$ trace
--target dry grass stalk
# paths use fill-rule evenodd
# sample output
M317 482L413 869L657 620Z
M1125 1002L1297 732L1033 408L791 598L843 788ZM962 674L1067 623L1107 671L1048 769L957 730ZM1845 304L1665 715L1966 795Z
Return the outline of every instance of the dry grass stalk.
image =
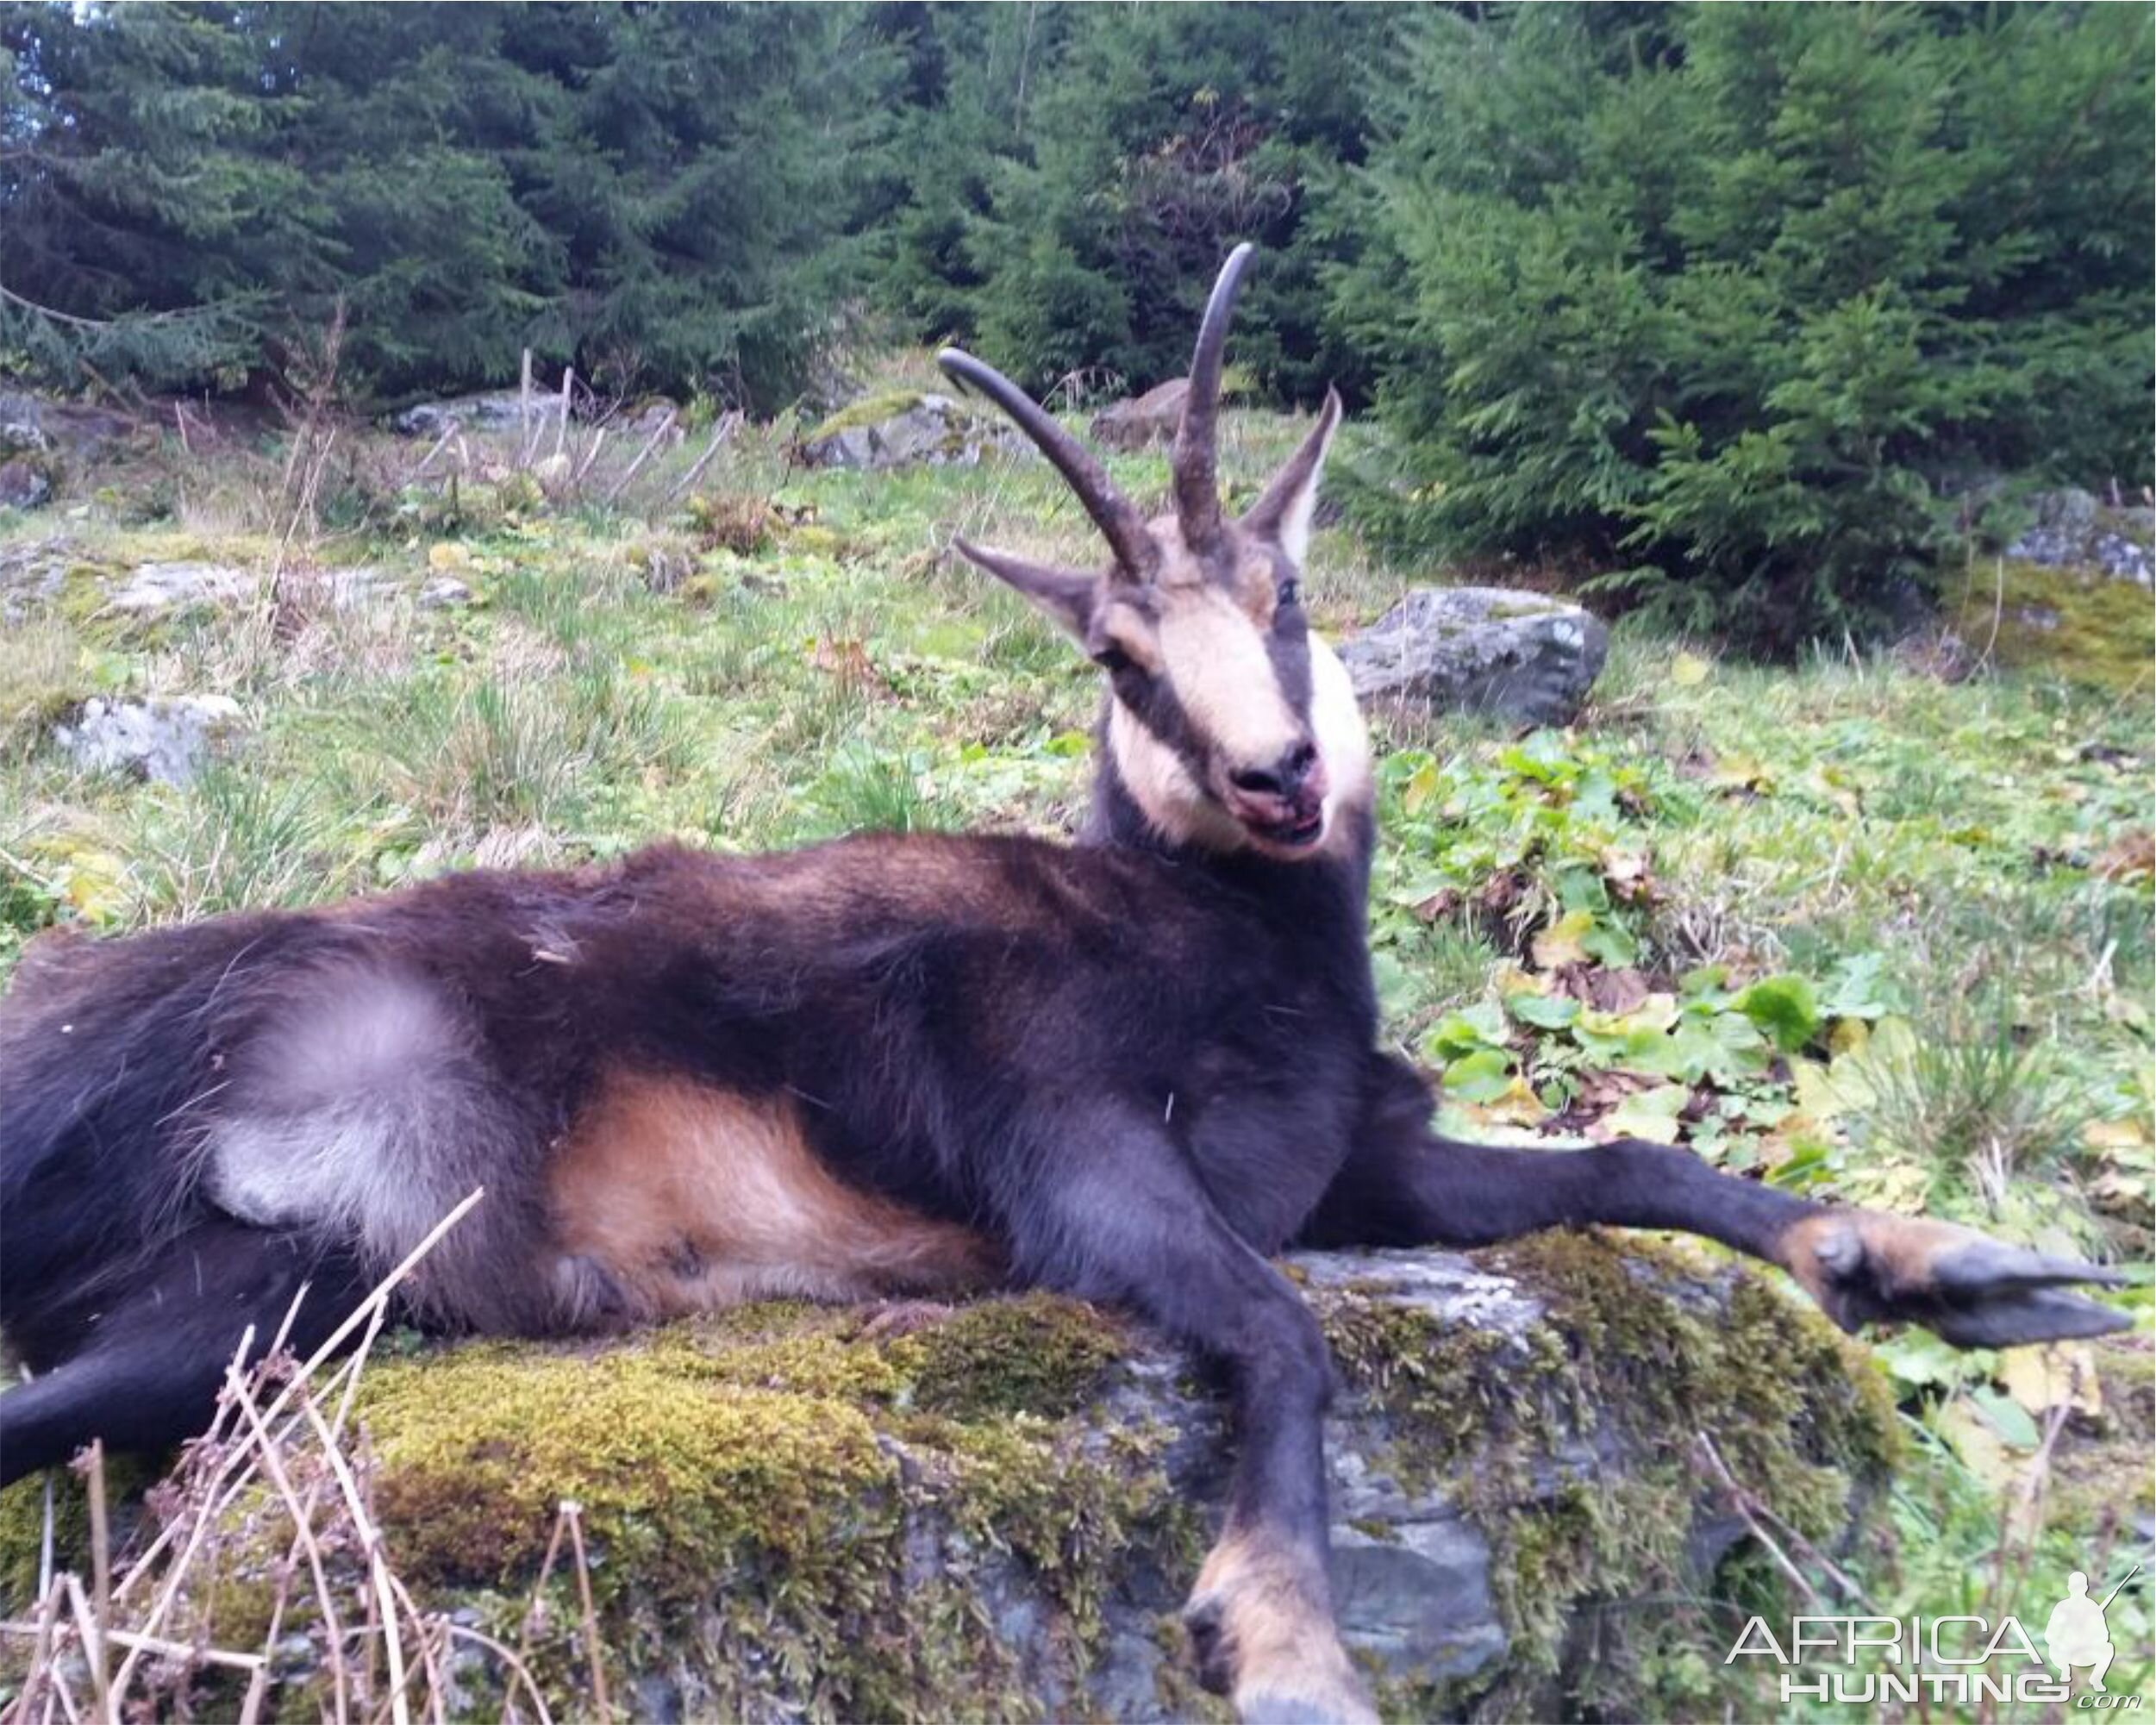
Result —
M178 1470L152 1499L163 1527L117 1571L101 1448L94 1444L79 1464L90 1501L91 1584L63 1570L43 1587L34 1614L0 1624L0 1636L31 1644L23 1683L0 1725L97 1721L99 1725L191 1709L190 1690L220 1672L247 1678L236 1717L253 1725L273 1708L279 1658L291 1636L292 1581L303 1572L313 1611L305 1638L318 1652L322 1716L409 1725L416 1717L447 1722L452 1686L447 1652L459 1641L496 1660L514 1697L508 1715L552 1724L525 1646L511 1651L491 1636L422 1610L394 1569L369 1488L372 1468L351 1425L356 1389L397 1288L483 1195L477 1191L453 1209L304 1362L285 1352L298 1302L287 1312L262 1359L248 1369L252 1330L235 1353L209 1433L190 1447ZM267 1632L259 1647L221 1645L212 1616L222 1565L258 1561L263 1516L282 1528ZM581 1522L567 1503L555 1533L573 1552L595 1714L611 1718ZM339 1599L357 1595L366 1605L364 1626L340 1612ZM386 1680L373 1680L378 1657Z

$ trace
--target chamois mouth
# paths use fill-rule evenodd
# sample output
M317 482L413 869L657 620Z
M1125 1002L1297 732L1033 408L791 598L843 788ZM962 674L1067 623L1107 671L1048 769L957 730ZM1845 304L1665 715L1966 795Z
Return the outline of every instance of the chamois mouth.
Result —
M1280 819L1269 821L1242 817L1242 824L1252 837L1265 847L1286 850L1303 850L1316 845L1322 837L1326 828L1325 810L1321 802L1307 810Z

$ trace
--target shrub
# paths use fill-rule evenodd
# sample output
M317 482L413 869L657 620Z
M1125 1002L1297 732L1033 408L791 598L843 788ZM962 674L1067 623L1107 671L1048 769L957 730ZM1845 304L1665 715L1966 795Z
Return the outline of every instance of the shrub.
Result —
M1603 578L1685 620L1774 645L1877 620L1950 542L1955 497L2005 471L2139 487L2150 477L2152 197L2144 158L2152 90L2150 17L2144 8L1528 7L1479 22L1435 10L1418 16L1384 110L1384 138L1328 218L1367 235L1360 259L1335 275L1334 316L1378 361L1382 408L1403 441L1411 489L1374 507L1378 525L1406 546L1583 559L1622 572Z

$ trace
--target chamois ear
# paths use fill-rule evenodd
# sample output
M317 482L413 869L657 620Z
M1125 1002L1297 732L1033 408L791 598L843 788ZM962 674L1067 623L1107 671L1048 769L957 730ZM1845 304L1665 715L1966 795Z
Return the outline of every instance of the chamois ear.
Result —
M1329 445L1344 414L1338 391L1329 387L1316 426L1240 521L1247 530L1278 546L1298 567L1305 559L1310 538L1318 484Z
M1097 604L1100 580L1095 572L1034 562L1007 553L973 545L959 537L953 544L963 556L1019 592L1083 644L1087 641Z

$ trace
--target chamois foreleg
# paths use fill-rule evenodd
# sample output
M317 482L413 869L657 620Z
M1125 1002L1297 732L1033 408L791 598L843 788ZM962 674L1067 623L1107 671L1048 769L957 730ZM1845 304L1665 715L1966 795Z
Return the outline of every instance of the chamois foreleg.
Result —
M1129 1307L1225 1370L1230 1382L1238 1451L1224 1529L1203 1567L1184 1616L1203 1683L1232 1697L1243 1721L1305 1721L1307 1725L1374 1725L1375 1716L1336 1634L1328 1572L1329 1547L1322 1419L1334 1387L1330 1355L1315 1319L1292 1286L1231 1229L1172 1141L1141 1122L1103 1128L1095 1118L1080 1153L1047 1158L1046 1185L1028 1194L1012 1229L1021 1278L1086 1298Z
M171 1447L208 1427L228 1368L252 1326L251 1361L265 1353L282 1328L290 1350L309 1354L326 1340L365 1291L355 1265L299 1237L216 1220L190 1228L72 1317L79 1338L53 1369L0 1394L0 1485L68 1459L95 1438L116 1452L153 1452Z
M1419 1078L1389 1061L1348 1160L1303 1235L1305 1244L1330 1246L1483 1246L1554 1227L1591 1224L1681 1231L1709 1238L1788 1271L1845 1330L1871 1321L1919 1322L1957 1346L1993 1347L2103 1334L2127 1327L2123 1316L2069 1291L2072 1284L2117 1285L2123 1278L2087 1263L2003 1245L1972 1230L1920 1218L1818 1203L1716 1171L1680 1147L1627 1139L1572 1152L1480 1146L1439 1138L1428 1128L1428 1098Z

